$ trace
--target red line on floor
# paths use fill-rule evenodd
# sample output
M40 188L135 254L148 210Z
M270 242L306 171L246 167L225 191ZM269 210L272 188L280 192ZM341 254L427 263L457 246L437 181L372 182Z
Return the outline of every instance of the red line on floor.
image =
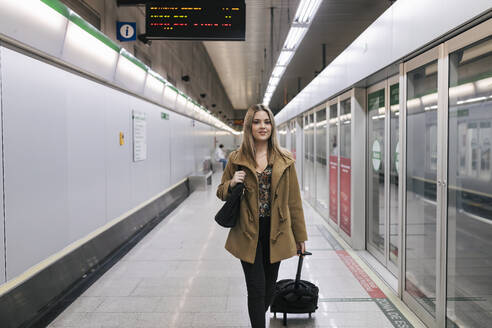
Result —
M347 251L343 250L338 250L336 252L340 258L366 291L370 297L375 298L386 298L386 296L379 288L376 284L362 268L358 264Z

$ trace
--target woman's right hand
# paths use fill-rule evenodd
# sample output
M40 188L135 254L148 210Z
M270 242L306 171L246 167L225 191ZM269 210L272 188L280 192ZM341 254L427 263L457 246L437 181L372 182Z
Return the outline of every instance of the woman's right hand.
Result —
M233 177L231 180L230 187L232 188L238 183L244 183L244 179L246 174L246 172L241 170L235 172Z

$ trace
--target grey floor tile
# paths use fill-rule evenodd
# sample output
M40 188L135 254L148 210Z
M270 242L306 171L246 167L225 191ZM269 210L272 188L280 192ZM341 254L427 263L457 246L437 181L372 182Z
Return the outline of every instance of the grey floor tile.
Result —
M161 297L130 297L109 297L105 299L95 311L95 312L118 313L133 313L154 312L161 300Z

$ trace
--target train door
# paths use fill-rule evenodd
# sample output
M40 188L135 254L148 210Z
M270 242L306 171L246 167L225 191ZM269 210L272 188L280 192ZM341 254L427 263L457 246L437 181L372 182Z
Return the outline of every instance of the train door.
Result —
M367 197L366 238L368 251L372 254L396 276L398 275L398 257L400 234L400 223L398 209L398 171L397 167L399 155L399 86L398 75L390 79L381 82L368 88L367 97L368 118L367 123L368 132L367 139Z

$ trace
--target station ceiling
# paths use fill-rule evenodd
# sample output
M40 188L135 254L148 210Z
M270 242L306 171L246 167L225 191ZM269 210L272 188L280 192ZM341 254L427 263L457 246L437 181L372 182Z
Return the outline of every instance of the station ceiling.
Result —
M261 102L273 67L279 54L299 4L300 0L246 0L246 42L204 42L205 47L217 71L234 109L243 111L252 104ZM325 65L327 65L390 6L395 1L383 0L323 0L310 28L285 72L270 102L270 108L276 113L282 108L323 69L323 44L325 44Z

